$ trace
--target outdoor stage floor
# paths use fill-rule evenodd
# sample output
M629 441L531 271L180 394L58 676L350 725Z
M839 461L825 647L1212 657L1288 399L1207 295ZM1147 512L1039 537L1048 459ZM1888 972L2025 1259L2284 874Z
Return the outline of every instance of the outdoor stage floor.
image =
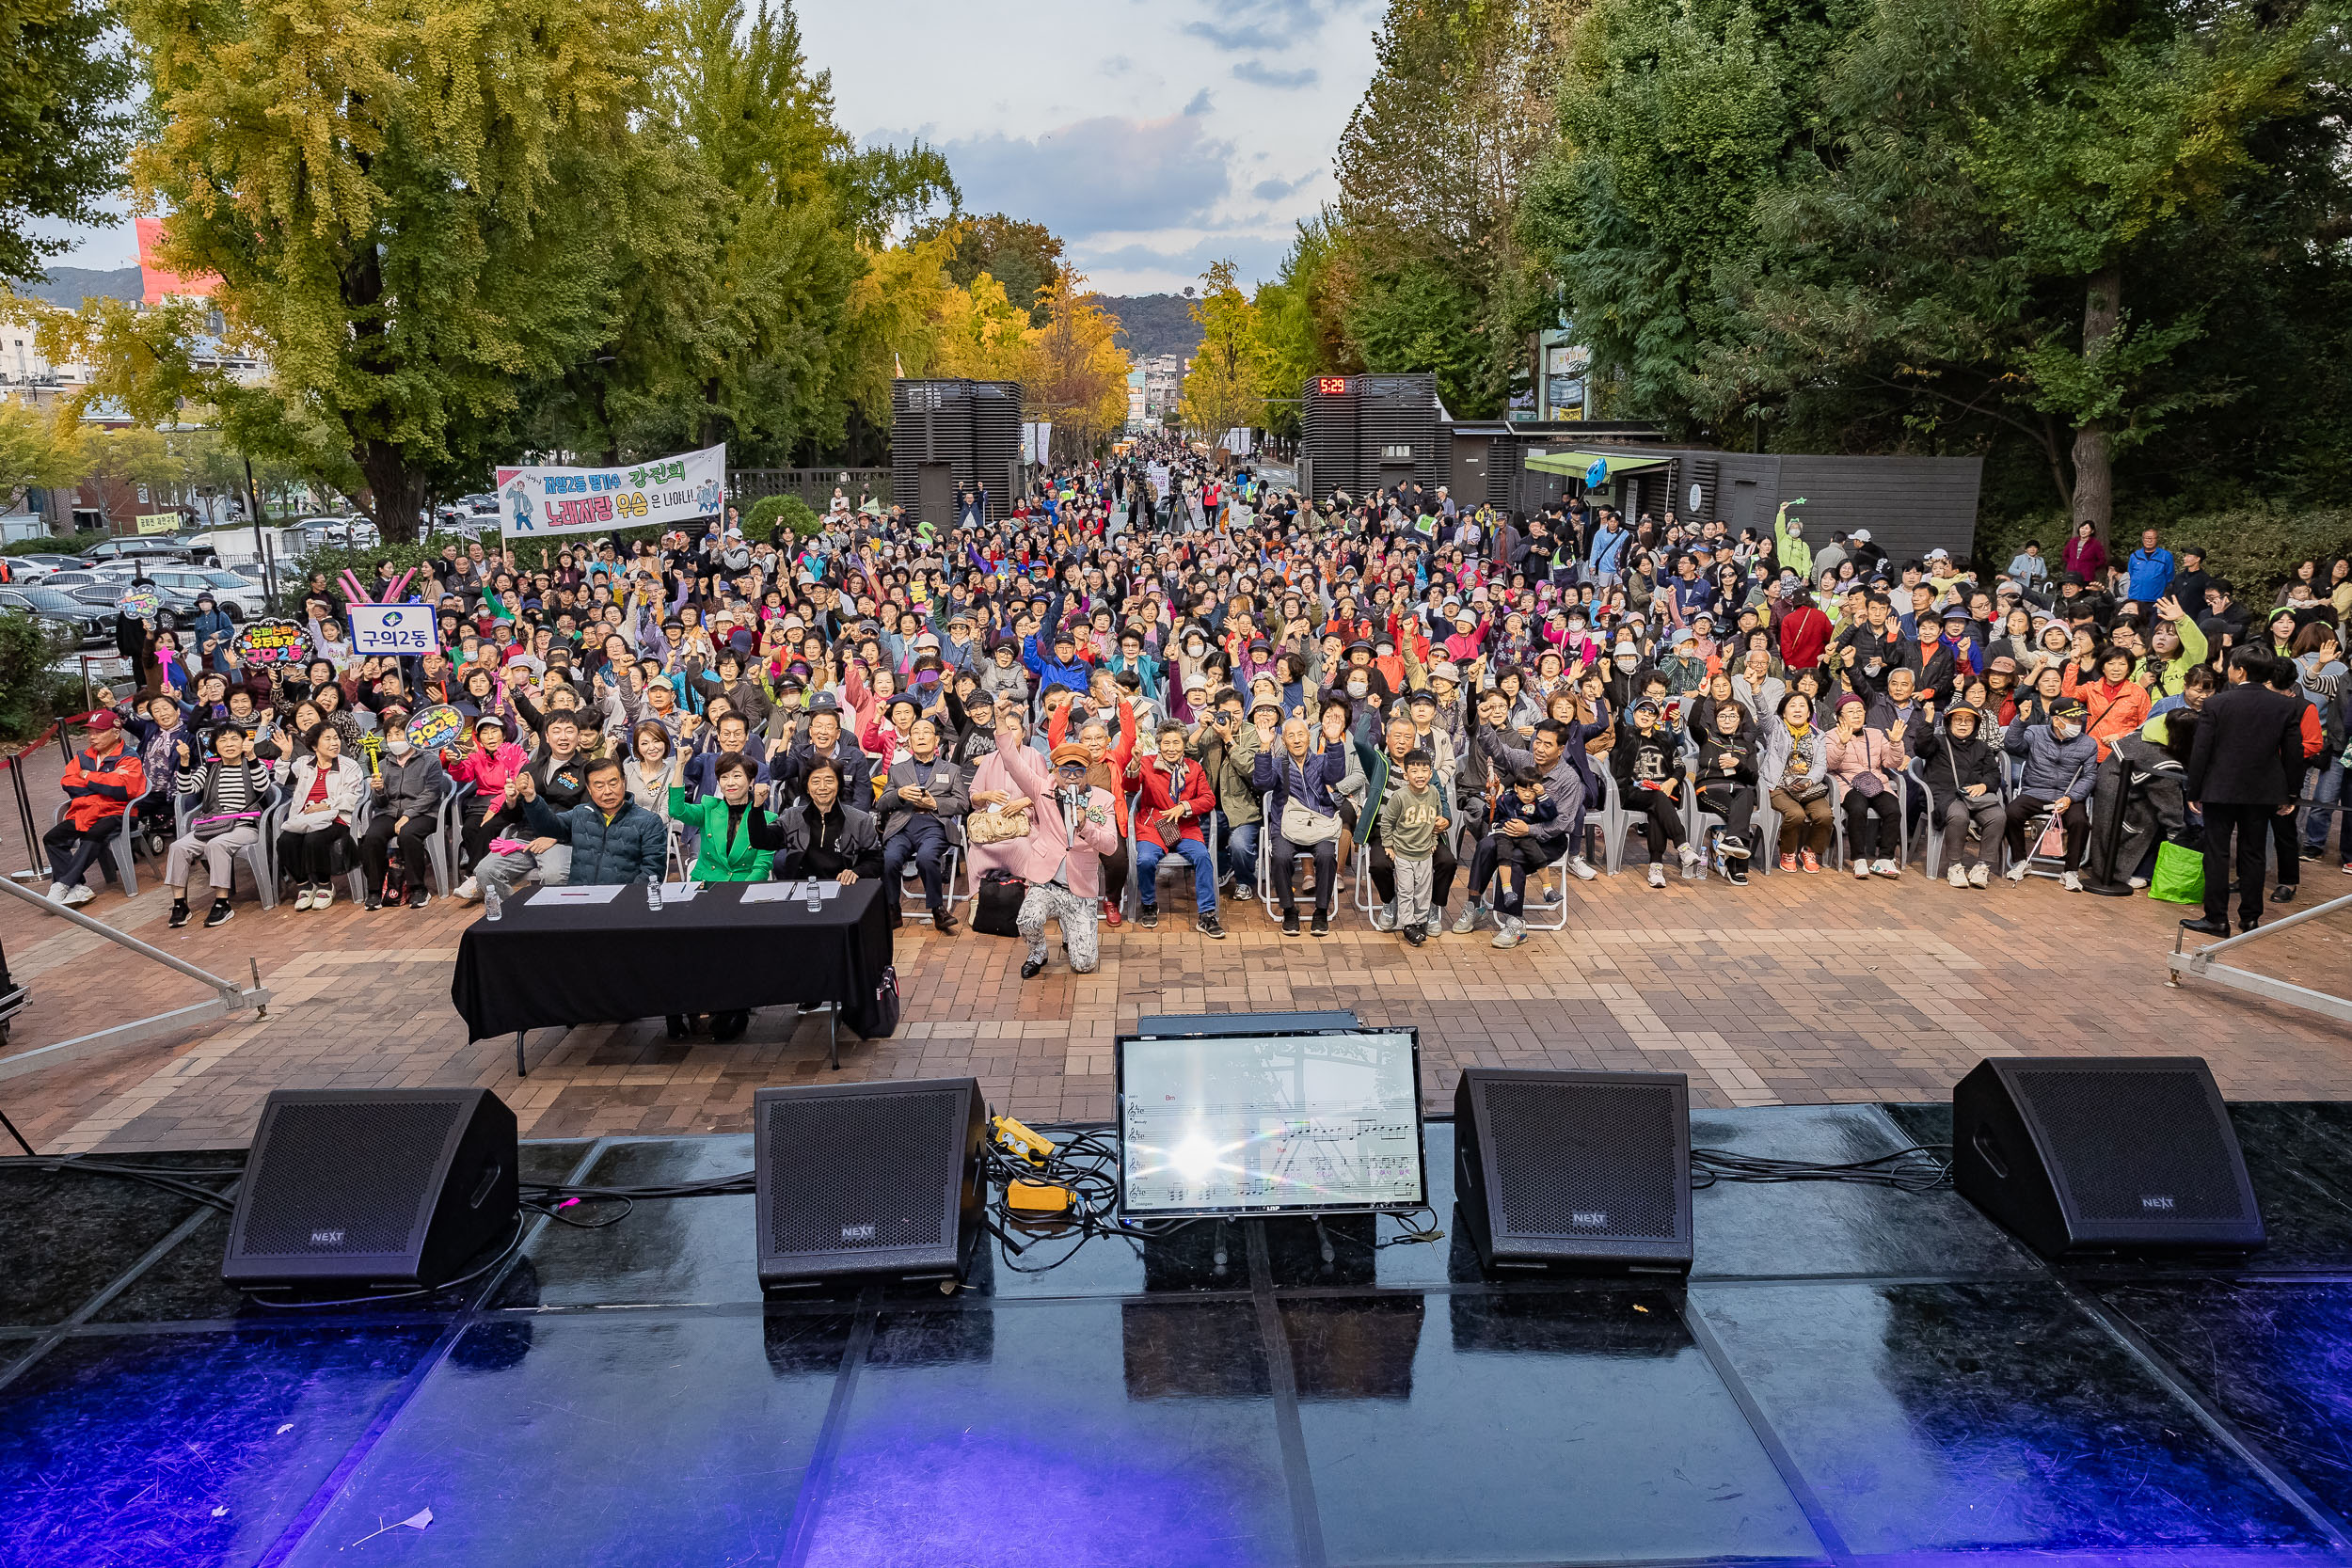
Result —
M283 1563L1022 1565L1833 1561L1941 1556L2163 1563L2265 1558L2352 1561L2352 1103L2265 1103L2233 1107L2273 1242L2250 1270L2049 1271L1958 1197L1842 1185L1723 1185L1695 1194L1697 1268L1688 1286L1482 1283L1451 1201L1452 1125L1429 1125L1432 1196L1448 1241L1370 1249L1364 1222L1337 1224L1331 1266L1306 1221L1236 1227L1221 1278L1208 1225L1145 1250L1102 1241L1042 1274L992 1245L967 1291L893 1288L763 1308L754 1272L751 1196L647 1202L609 1229L535 1228L516 1260L455 1300L290 1316L246 1307L221 1283L222 1217L142 1183L0 1168L0 1561L13 1566ZM1855 1105L1694 1112L1694 1142L1759 1155L1844 1161L1943 1137L1948 1108ZM525 1180L642 1186L749 1169L747 1136L526 1144Z

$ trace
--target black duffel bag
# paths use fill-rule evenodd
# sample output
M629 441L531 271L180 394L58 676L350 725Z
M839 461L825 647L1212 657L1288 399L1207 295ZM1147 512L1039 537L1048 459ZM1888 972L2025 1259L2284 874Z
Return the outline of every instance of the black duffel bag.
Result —
M1008 871L1000 868L989 870L981 877L970 924L973 930L977 933L1010 938L1018 938L1017 917L1027 890L1027 882Z

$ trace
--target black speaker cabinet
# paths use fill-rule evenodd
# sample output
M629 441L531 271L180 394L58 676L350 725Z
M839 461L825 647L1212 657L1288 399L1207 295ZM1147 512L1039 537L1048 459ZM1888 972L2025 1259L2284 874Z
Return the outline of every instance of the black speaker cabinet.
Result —
M232 1217L222 1275L232 1286L291 1286L328 1283L359 1290L431 1287L454 1279L468 1259L511 1233L518 1215L517 1124L514 1114L492 1091L475 1088L352 1091L275 1091L265 1101Z
M1589 1273L1688 1273L1693 1260L1687 1078L1680 1074L1470 1069L1464 1071L1456 1095L1457 1201L1486 1268L1549 1268Z
M1984 1060L1954 1087L1953 1176L1957 1191L2046 1258L2151 1251L2251 1251L2265 1244L2265 1233L2233 1130L2207 1064L2196 1057L2100 1059L2020 1057Z
M985 1104L976 1078L765 1088L754 1095L758 1269L763 1290L805 1286L838 1277L947 1278L959 1275L977 1231L984 1193L979 1154L984 1135Z

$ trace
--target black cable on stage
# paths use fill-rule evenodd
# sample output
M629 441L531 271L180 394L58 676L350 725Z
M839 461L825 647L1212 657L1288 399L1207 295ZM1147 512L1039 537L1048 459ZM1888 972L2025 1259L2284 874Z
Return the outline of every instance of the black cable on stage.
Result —
M491 1259L465 1275L436 1286L338 1300L271 1300L255 1292L253 1288L246 1286L246 1299L255 1306L277 1310L295 1310L373 1305L430 1296L452 1291L481 1277L506 1261L520 1245L527 1228L527 1219L518 1212L513 1237Z
M1782 1160L1696 1147L1690 1151L1693 1190L1724 1181L1764 1183L1805 1181L1834 1181L1875 1186L1921 1195L1949 1187L1953 1183L1949 1167L1936 1156L1938 1150L1949 1150L1950 1145L1915 1146L1867 1159L1844 1163Z
M242 1175L242 1167L205 1170L132 1165L71 1156L0 1157L0 1169L33 1167L46 1171L67 1171L141 1182L194 1200L225 1212L233 1212L234 1203L219 1192L182 1177L234 1179Z

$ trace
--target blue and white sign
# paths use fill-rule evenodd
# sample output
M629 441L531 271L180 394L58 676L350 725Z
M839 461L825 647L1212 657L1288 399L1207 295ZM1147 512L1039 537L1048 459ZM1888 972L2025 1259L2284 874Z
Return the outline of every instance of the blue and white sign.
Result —
M433 608L424 604L355 605L348 607L353 653L360 657L412 656L435 651L438 648L437 619Z

